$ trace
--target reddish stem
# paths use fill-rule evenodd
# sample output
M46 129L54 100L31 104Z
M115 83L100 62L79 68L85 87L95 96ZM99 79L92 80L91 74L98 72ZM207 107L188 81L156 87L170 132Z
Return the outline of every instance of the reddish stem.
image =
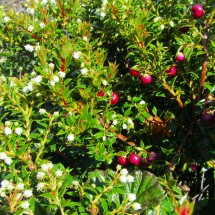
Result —
M65 18L65 13L61 0L58 0L58 2L61 12L63 18Z
M62 61L61 70L63 72L65 72L66 68L66 58L62 58L62 59L61 63Z

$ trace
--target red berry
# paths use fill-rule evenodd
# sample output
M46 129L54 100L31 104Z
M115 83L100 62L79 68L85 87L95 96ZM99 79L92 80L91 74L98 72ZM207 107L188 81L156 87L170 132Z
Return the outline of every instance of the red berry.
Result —
M133 76L139 76L140 73L138 73L140 72L132 69L129 69L130 75Z
M191 11L191 15L192 13L193 18L198 19L202 17L204 12L203 6L200 4L196 4L192 7Z
M207 124L211 124L215 123L215 114L209 110L207 110L203 113L202 117L202 120Z
M141 160L140 164L143 166L148 166L149 165L148 161L144 158L141 158Z
M158 154L156 152L152 151L148 153L147 160L149 162L153 162L157 160L158 156Z
M118 159L119 164L123 165L123 166L128 164L128 159L127 158L123 156L119 156Z
M141 161L141 159L138 154L132 153L129 157L129 162L134 165L139 165Z
M193 172L194 170L194 172L197 171L198 164L196 163L192 163L190 166Z
M150 84L152 81L152 76L149 74L144 74L146 75L142 75L141 78L141 82L144 84Z
M115 92L113 92L113 95L111 101L111 105L116 105L119 101L119 95Z
M181 27L179 30L183 33L185 33L189 31L189 27L185 26L186 27Z
M102 97L105 95L105 92L102 90L98 92L97 95L97 96Z
M178 62L181 62L185 60L185 56L182 52L178 52L176 56L177 57L175 57Z
M166 74L167 72L169 77L170 77L175 75L177 71L176 67L175 66L171 66L170 69L166 70Z

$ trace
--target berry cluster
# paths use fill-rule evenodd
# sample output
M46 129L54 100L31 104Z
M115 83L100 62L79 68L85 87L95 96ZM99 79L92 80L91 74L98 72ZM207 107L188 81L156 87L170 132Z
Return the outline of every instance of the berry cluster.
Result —
M146 166L153 162L157 160L158 156L158 154L156 152L152 151L150 152L149 152L146 159L141 157L137 154L135 153L130 154L128 158L124 156L119 156L118 159L119 164L123 165L124 166L130 164L137 166L139 165Z

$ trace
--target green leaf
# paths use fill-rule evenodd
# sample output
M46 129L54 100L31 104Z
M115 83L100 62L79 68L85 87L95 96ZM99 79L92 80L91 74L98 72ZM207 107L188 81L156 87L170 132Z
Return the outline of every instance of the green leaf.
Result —
M131 183L126 183L125 185L126 189L126 193L131 193L136 194L137 200L135 201L141 204L141 209L138 213L147 209L152 209L156 207L164 198L164 192L160 185L159 184L157 179L156 176L149 172L145 171L135 171L131 174L135 177L135 182ZM128 211L132 213L136 213L137 212L130 208Z
M193 48L191 47L186 47L184 49L184 53L185 57L189 62L191 57L191 56L193 52Z
M108 205L105 199L103 198L100 199L101 205L102 207L104 212L106 212L108 209Z
M44 207L42 207L37 201L35 204L35 210L34 214L37 215L48 215L48 214Z

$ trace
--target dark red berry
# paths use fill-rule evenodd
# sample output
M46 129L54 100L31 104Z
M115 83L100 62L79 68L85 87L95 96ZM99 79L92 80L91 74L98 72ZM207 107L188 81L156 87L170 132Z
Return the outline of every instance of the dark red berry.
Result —
M189 31L189 27L187 26L183 27L182 26L179 30L183 33L185 33Z
M119 101L119 95L115 92L113 92L113 93L110 103L111 101L111 105L116 105Z
M158 154L156 152L152 151L148 153L147 160L149 162L153 162L157 160L158 156Z
M141 82L144 84L150 84L152 81L152 76L149 74L144 74L146 75L142 75L141 78Z
M192 171L196 172L194 171L197 171L198 165L197 163L192 163L190 166L191 170L192 168Z
M123 156L119 156L118 159L119 164L123 165L123 166L128 164L128 159L127 158Z
M208 110L207 110L203 113L202 118L202 120L207 124L211 124L215 123L215 115L212 111Z
M140 72L132 69L129 69L130 75L133 76L139 76L140 73L138 73Z
M102 90L98 92L97 95L97 96L102 97L105 95L105 92Z
M132 153L129 157L129 162L134 165L139 165L141 161L141 159L138 154Z

